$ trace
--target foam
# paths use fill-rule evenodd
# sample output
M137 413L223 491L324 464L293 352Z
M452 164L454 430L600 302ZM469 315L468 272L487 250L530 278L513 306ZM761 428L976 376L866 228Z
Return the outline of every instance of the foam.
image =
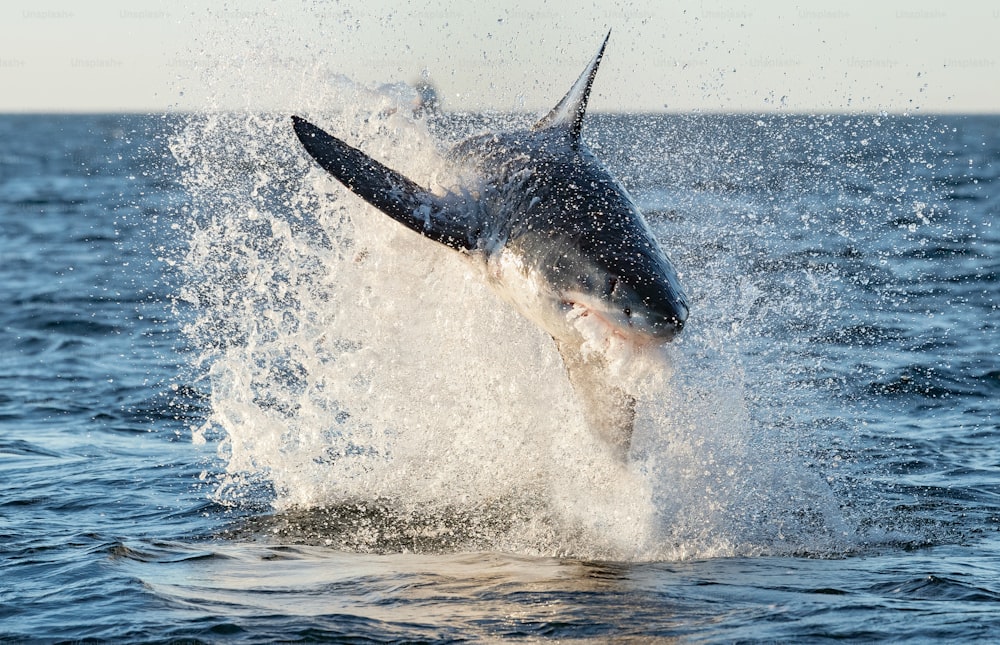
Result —
M631 462L623 464L589 432L550 337L520 317L485 285L480 272L456 253L412 233L354 197L316 167L296 143L287 116L239 113L192 116L173 138L171 148L182 166L191 204L184 227L189 233L188 252L178 261L186 278L180 294L195 312L185 331L198 352L195 367L211 384L211 415L193 434L196 441L217 440L225 471L215 499L233 505L267 502L276 513L362 504L391 507L396 517L450 517L492 528L453 548L497 549L522 553L633 560L838 550L849 534L826 482L798 466L782 434L750 413L738 348L739 329L729 312L739 294L728 277L691 276L696 297L690 323L679 341L665 350L637 349L610 339L578 317L578 325L640 400ZM337 78L331 84L316 83L309 103L327 108L305 116L421 184L445 191L459 180L438 151L444 146L410 110L412 96L398 87L382 92ZM385 540L390 528L373 533L372 540ZM400 522L397 533L414 530Z

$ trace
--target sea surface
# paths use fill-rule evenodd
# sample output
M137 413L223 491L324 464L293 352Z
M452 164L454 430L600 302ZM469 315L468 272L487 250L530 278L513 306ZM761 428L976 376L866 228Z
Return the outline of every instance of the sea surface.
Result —
M591 115L583 136L631 192L682 275L693 305L688 326L661 358L623 376L642 394L629 464L621 465L588 434L551 342L490 292L472 263L401 228L338 187L297 146L286 114L233 113L192 115L0 115L0 641L214 642L547 640L816 641L986 641L1000 632L1000 117L903 115ZM356 88L355 95L305 115L421 183L445 190L463 179L443 158L447 147L469 133L531 124L525 115L414 115L399 96Z

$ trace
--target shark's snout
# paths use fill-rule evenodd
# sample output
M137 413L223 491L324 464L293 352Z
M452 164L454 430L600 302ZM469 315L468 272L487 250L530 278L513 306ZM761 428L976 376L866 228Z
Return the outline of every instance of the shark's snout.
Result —
M678 311L674 314L649 321L640 327L641 331L652 337L654 339L663 342L671 341L683 330L687 316L686 308Z
M681 304L665 312L663 311L636 313L626 310L629 331L638 339L643 339L649 342L670 342L683 330L687 318L688 312L686 305Z
M686 298L679 285L676 275L668 261L654 263L645 271L627 278L623 276L612 280L613 287L608 295L607 306L620 312L619 321L628 328L628 334L647 341L668 342L681 332L687 320L689 309Z
M617 337L635 345L661 344L673 340L683 329L688 316L688 306L684 296L668 290L664 293L658 293L656 298L642 297L638 292L623 285L620 281L612 280L615 284L610 293L598 293L577 288L563 294L562 305L570 308L572 319L585 318L600 324L604 329L604 334Z

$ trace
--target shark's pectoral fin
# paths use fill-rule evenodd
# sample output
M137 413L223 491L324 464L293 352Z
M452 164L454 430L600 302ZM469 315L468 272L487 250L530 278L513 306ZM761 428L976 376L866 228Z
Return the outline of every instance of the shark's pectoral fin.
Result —
M563 360L569 379L581 402L586 420L591 430L607 442L622 459L626 458L630 448L635 416L636 399L617 385L609 374L603 357L592 355L585 356L576 348L566 343L556 342Z
M457 204L451 200L435 195L404 176L373 159L361 151L352 147L302 118L293 115L293 126L296 134L308 153L325 169L353 192L389 216L422 235L458 250L472 250L476 244L475 234Z

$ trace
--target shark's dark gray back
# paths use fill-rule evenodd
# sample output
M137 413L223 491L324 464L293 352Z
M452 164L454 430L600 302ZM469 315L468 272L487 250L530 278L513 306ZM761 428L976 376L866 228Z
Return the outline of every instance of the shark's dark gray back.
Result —
M503 248L514 251L539 270L545 270L557 284L561 273L567 283L584 279L592 266L598 265L638 290L650 290L649 298L666 298L684 304L686 300L672 264L659 245L640 211L628 193L573 131L556 128L543 129L474 137L456 145L451 154L459 163L475 165L485 187L480 199L481 233L480 247L487 252L496 252Z

